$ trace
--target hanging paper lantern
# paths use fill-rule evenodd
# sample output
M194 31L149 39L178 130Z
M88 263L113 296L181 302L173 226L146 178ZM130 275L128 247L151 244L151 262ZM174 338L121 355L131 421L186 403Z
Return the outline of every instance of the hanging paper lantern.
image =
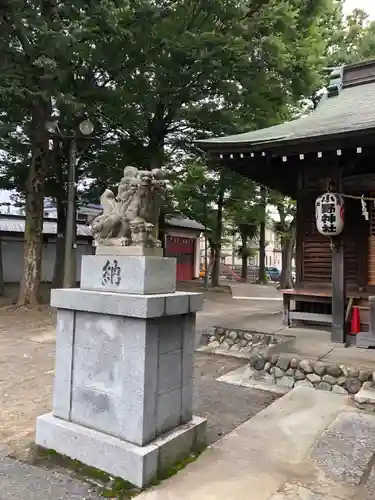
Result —
M325 193L317 198L315 205L315 212L317 229L320 234L331 237L339 235L343 231L344 225L344 200L341 195L334 193Z

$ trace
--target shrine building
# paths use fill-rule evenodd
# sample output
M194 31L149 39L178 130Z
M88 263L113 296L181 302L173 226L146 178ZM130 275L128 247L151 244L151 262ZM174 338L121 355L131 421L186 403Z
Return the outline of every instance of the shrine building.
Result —
M198 146L207 152L210 161L233 170L263 185L281 192L297 201L296 280L295 290L282 290L284 301L284 322L289 325L296 321L314 325L331 325L331 341L339 343L348 343L350 321L354 308L361 313L360 334L354 337L359 347L375 346L375 334L370 325L369 297L375 295L375 60L371 60L338 68L332 73L330 83L315 110L308 115L276 126L241 134L198 141Z

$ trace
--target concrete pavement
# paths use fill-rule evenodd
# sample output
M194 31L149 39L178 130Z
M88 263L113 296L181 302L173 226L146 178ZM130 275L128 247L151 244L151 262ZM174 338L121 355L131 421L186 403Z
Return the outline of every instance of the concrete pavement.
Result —
M245 330L258 331L264 333L275 333L283 328L281 312L282 310L281 293L272 285L257 285L242 283L231 284L233 298L230 294L218 294L208 293L205 299L203 310L197 314L196 331L197 329L197 345L199 345L199 339L203 330L215 326L219 326L225 328L240 328Z
M259 300L271 299L272 300L282 300L282 295L278 289L277 291L276 285L272 284L262 285L238 282L234 282L229 284L232 290L232 294L233 298L238 297L251 298Z
M301 328L294 327L290 328L285 328L278 333L278 335L284 335L290 339L280 345L278 352L284 354L294 354L299 358L306 358L316 362L318 360L323 362L341 364L361 368L368 368L375 372L375 351L372 349L358 349L354 345L346 347L344 344L331 343L331 333L328 331L309 328Z
M375 493L374 481L375 475L374 463L375 443L375 416L352 410L347 397L300 387L280 399L216 443L178 474L151 490L140 495L138 500L194 500L198 499L213 500L373 500Z

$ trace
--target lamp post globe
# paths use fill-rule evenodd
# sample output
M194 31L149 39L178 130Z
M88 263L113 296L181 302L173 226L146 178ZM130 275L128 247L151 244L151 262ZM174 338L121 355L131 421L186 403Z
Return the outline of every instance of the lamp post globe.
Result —
M86 136L91 135L94 130L94 126L92 122L91 122L89 118L85 119L79 124L79 129L82 134Z

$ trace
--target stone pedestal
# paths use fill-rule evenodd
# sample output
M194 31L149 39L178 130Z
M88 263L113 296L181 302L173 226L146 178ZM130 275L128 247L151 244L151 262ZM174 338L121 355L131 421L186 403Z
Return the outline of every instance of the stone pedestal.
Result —
M51 305L57 308L56 349L56 365L52 413L37 418L36 441L38 445L48 448L125 479L138 486L142 487L157 477L159 471L168 467L190 453L194 448L204 446L205 420L192 416L193 378L193 361L195 342L195 314L203 305L202 294L175 292L175 260L160 257L96 255L83 257L81 289L52 290ZM158 282L163 293L157 293Z

